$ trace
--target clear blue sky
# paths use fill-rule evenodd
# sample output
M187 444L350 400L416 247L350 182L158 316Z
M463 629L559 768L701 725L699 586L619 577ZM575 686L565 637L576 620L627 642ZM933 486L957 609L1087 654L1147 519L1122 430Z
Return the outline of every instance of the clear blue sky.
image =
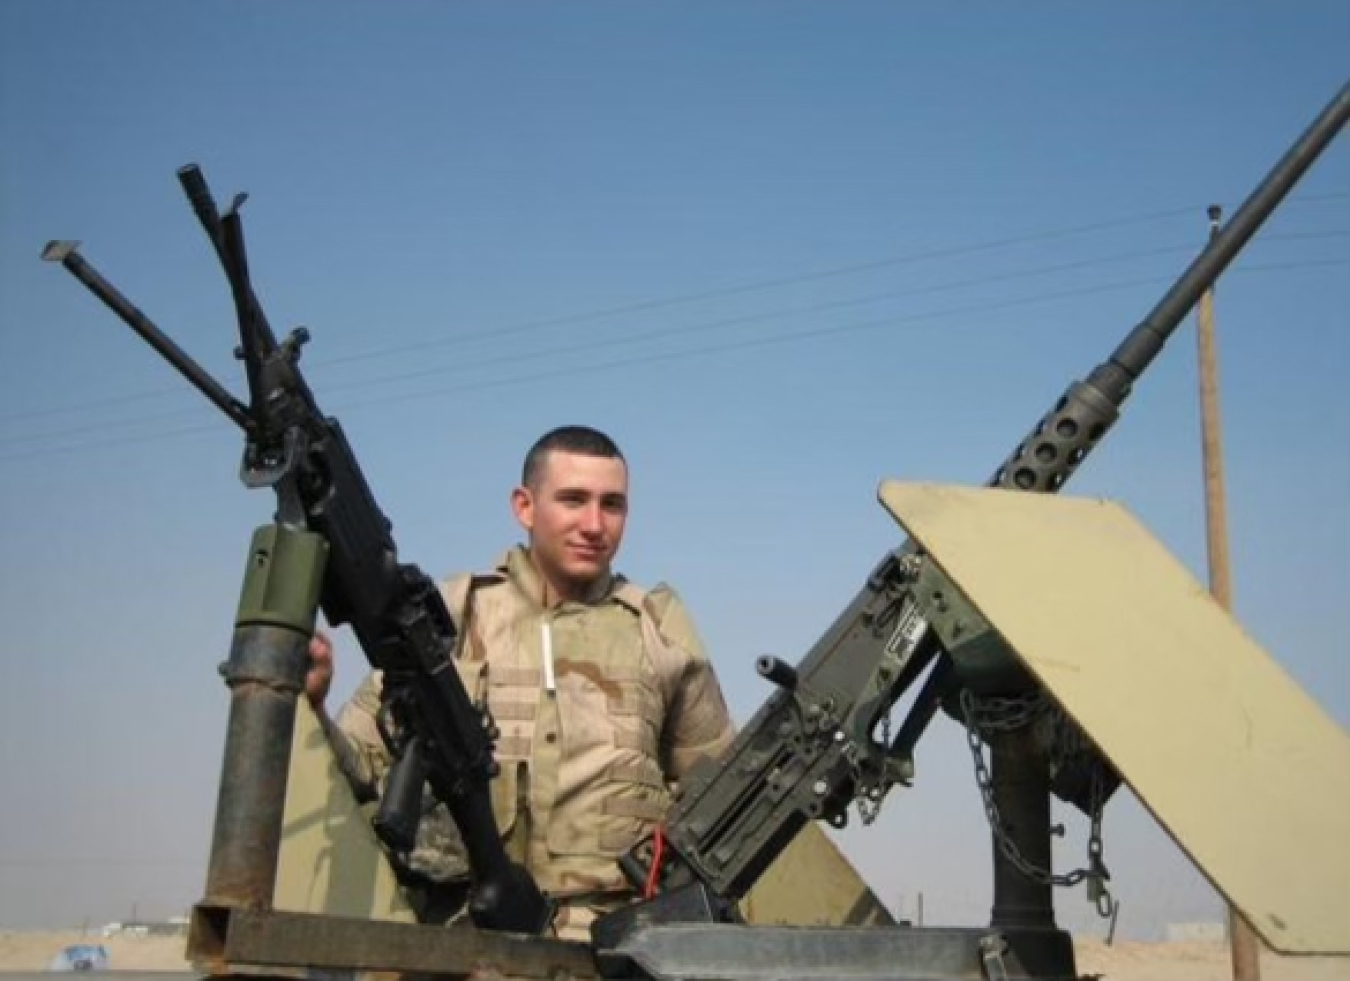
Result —
M173 173L198 161L221 199L242 189L255 283L275 325L312 328L305 363L322 405L342 418L407 557L436 575L487 564L517 536L506 503L525 446L549 426L580 420L612 431L634 465L634 513L621 567L639 582L670 579L693 607L740 719L764 696L750 666L758 653L800 658L900 534L873 498L882 477L981 483L1068 383L1094 367L1154 303L1206 237L1205 205L1235 207L1347 77L1350 10L1344 3L938 4L95 4L16 2L0 5L0 603L6 626L0 673L0 927L181 913L202 890L227 701L214 666L225 656L247 540L273 503L237 482L240 435L66 273L37 259L46 240L67 237L205 367L242 393L228 292ZM1350 712L1350 145L1344 134L1223 280L1217 298L1236 607L1241 621L1344 726ZM960 733L944 722L920 748L918 787L891 799L878 825L843 837L885 899L908 915L921 890L928 923L982 923L989 907L988 839ZM1194 335L1188 322L1139 386L1120 423L1070 489L1122 500L1203 579L1204 559ZM1217 918L1215 895L1125 794L1107 814L1107 853L1127 935L1154 936L1165 921ZM1058 899L1063 923L1100 933L1079 890ZM358 680L364 659L343 639L340 694ZM1081 861L1084 829L1072 821L1062 863Z

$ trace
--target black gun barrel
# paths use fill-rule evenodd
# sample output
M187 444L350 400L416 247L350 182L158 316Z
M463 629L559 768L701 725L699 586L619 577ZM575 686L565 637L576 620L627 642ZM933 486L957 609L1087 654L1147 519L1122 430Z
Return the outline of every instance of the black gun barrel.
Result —
M1074 383L996 471L988 482L991 486L1056 493L1116 421L1134 383L1164 346L1165 342L1346 123L1350 116L1350 83L1345 84L1260 183L1156 305L1103 363L1093 369L1085 381Z
M76 241L50 241L43 250L42 258L47 261L59 262L78 280L153 348L210 401L245 432L250 432L252 424L247 408L235 398L78 253Z
M207 231L209 236L215 238L215 229L219 226L220 218L216 204L199 166L193 162L178 168L177 175L181 185L199 221Z
M1117 365L1131 382L1149 365L1167 339L1193 308L1203 294L1218 278L1350 118L1350 82L1347 82L1271 170L1266 178L1252 193L1135 330L1120 344L1107 363ZM1120 402L1128 395L1128 380L1123 391L1103 387L1109 381L1104 377L1093 382L1115 401Z

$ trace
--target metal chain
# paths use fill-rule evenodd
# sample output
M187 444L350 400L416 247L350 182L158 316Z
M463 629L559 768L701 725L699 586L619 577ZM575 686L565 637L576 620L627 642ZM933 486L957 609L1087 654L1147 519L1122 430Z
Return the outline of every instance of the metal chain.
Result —
M1000 850L1006 859L1024 875L1038 884L1071 887L1088 880L1088 895L1099 915L1105 918L1111 915L1112 899L1104 881L1110 877L1104 864L1101 823L1103 805L1100 772L1094 767L1087 868L1080 868L1066 874L1055 874L1030 862L1006 833L992 790L992 776L983 754L984 733L1013 731L1031 723L1042 713L1055 712L1039 691L1029 696L977 698L969 689L962 689L960 696L977 783L991 831ZM1067 719L1055 718L1057 754L1072 751L1075 738L1081 746L1081 738L1071 732Z
M877 758L869 751L854 746L850 759L855 801L859 818L865 827L877 821L884 800L896 781L887 774L887 766L884 760L886 748L890 746L892 720L889 711L880 720L882 761L874 773L867 773L863 762ZM911 591L900 587L917 579L922 561L916 554L897 556L898 573L887 586L890 597L871 620L871 632L874 637L884 639L894 632L904 617L912 624L918 616ZM908 639L915 642L927 629L926 621L918 617L919 634Z

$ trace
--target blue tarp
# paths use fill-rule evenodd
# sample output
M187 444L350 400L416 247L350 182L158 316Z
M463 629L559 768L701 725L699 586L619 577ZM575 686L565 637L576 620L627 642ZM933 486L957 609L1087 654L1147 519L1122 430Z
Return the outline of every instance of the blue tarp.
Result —
M51 962L48 970L55 971L105 970L109 968L109 954L106 946L91 944L66 946Z

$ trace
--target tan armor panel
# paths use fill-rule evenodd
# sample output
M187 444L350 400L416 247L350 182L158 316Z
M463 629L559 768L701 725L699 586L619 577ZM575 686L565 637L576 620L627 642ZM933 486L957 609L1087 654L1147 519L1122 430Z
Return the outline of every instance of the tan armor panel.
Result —
M785 850L769 867L740 903L741 913L749 923L802 926L827 925L833 926L894 925L893 917L818 823L808 823Z
M401 895L394 875L368 822L340 771L316 715L306 699L298 699L273 905L277 910L411 922L416 918Z
M881 485L880 500L996 629L1059 703L1091 737L1167 832L1272 948L1285 953L1350 954L1350 736L1259 647L1197 581L1124 508L1110 502L1011 491L888 482Z

